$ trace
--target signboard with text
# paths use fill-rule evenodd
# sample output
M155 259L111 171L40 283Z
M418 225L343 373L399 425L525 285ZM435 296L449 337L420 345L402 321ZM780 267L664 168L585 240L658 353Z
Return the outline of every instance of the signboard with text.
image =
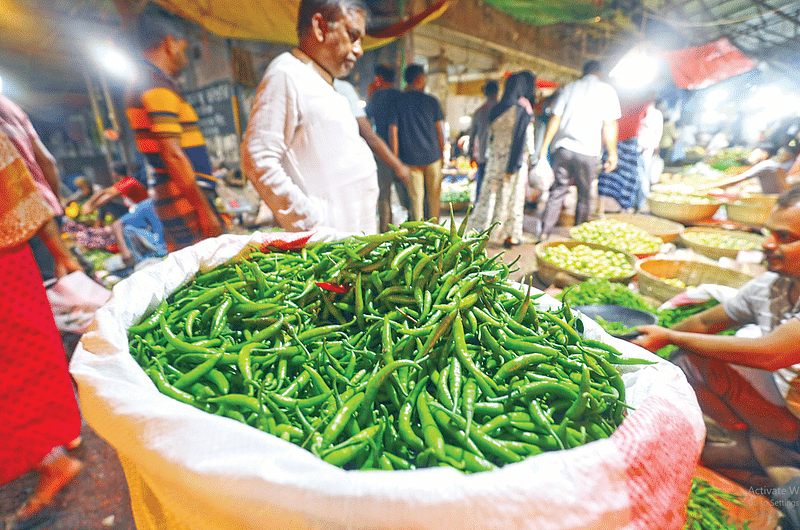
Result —
M228 163L236 163L239 159L238 138L236 122L234 97L235 93L234 87L230 81L220 81L197 90L185 93L184 98L194 109L198 115L198 126L204 137L211 155Z

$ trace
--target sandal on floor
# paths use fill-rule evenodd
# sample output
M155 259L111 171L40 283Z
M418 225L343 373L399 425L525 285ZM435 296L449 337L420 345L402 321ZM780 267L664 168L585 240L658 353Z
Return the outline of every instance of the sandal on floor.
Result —
M52 499L47 501L36 495L33 495L18 509L14 516L15 520L18 522L24 521L33 517L40 513L43 509L52 503Z
M504 248L512 248L513 246L517 246L521 244L521 240L514 238L506 238L503 243Z
M66 450L71 451L77 448L81 445L82 441L82 437L78 436L70 442L64 446Z

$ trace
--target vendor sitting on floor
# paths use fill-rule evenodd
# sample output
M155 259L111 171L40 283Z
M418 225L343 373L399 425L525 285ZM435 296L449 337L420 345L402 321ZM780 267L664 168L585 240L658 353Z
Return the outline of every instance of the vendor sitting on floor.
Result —
M82 206L83 211L88 212L96 209L101 210L117 198L122 197L128 207L111 226L119 252L126 266L131 266L148 257L161 257L167 254L162 226L154 212L152 202L144 185L136 179L127 175L127 168L123 163L114 167L114 177L120 181L96 194Z
M747 170L737 175L727 178L720 182L714 183L713 187L726 188L750 179L758 179L762 192L768 194L779 194L789 189L793 184L789 172L800 153L800 144L794 143L778 148L770 157L756 162Z
M679 348L669 359L682 369L696 393L701 408L705 414L730 431L737 444L706 444L702 458L705 465L719 470L746 467L764 470L776 486L800 475L800 279L800 187L794 187L780 196L766 223L769 234L763 243L764 255L768 271L745 284L732 299L693 316L669 329L657 326L645 326L638 329L643 334L633 342L653 352L671 343ZM762 334L759 338L714 335L722 330L756 323Z

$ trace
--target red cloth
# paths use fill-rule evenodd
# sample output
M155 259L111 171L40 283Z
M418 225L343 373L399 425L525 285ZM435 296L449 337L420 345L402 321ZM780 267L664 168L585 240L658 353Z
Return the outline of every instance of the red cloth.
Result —
M715 83L743 73L753 69L756 65L751 59L744 55L727 39L723 38L697 47L692 47L664 53L677 88L692 89L699 89L707 87Z
M638 136L639 127L647 111L648 101L640 101L636 102L629 102L622 105L621 113L621 117L618 121L618 141L625 141Z
M126 177L113 185L113 186L117 191L132 201L137 204L149 198L146 188L137 180L131 177Z
M81 420L67 365L67 360L40 275L29 246L25 244L0 252L0 372L0 441L0 485L6 484L35 468L53 448L68 443L80 434Z

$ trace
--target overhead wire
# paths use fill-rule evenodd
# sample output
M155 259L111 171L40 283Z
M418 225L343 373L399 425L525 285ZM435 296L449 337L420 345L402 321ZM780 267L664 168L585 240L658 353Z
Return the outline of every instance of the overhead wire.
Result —
M758 18L781 11L781 10L796 4L800 4L800 0L796 0L787 4L762 12L737 19L731 19L700 22L690 22L683 20L678 20L666 17L662 17L652 12L648 12L646 16L651 19L657 20L675 27L690 28L695 28L719 26L732 25L746 23Z

